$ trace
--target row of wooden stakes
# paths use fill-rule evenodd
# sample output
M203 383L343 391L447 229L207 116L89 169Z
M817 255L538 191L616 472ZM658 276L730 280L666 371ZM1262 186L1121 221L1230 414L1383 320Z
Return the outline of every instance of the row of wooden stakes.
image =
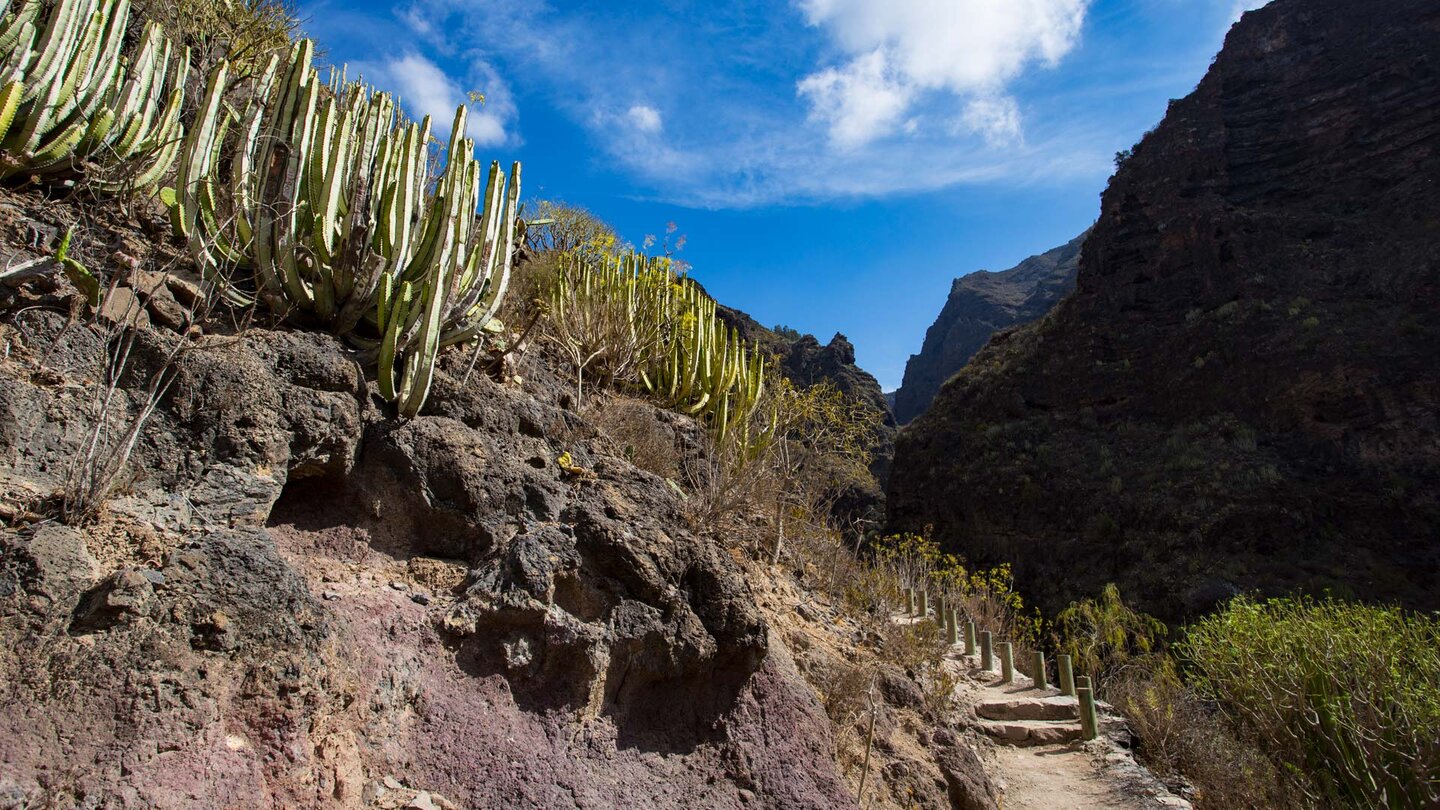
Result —
M1058 687L1062 695L1077 698L1083 739L1092 741L1098 734L1098 717L1091 678L1087 676L1074 677L1071 655L1061 654L1056 657L1059 678ZM997 650L1001 669L1000 684L1012 683L1014 679L1013 643L1008 641L994 643L991 631L977 631L974 621L966 620L964 624L964 656L974 656L978 653L980 670L993 672ZM943 599L938 599L934 616L936 622L940 624L950 647L960 644L961 622L958 608L948 607ZM908 588L906 592L908 616L925 619L931 617L928 591ZM1044 690L1048 688L1046 657L1042 650L1034 650L1032 661L1032 675L1035 690Z

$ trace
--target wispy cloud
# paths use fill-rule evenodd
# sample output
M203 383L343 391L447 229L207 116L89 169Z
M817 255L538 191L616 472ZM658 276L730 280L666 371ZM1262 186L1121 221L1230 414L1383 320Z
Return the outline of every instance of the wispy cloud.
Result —
M797 90L810 104L810 120L820 122L828 127L831 143L846 150L865 145L894 130L901 121L913 98L913 89L895 76L885 51L878 49L853 59L841 68L830 67L807 76L798 83Z
M604 170L626 175L633 196L712 208L870 198L922 192L968 183L1023 183L1106 174L1116 138L1092 121L1067 120L1042 106L1051 97L1038 82L1077 47L1090 0L792 0L793 6L757 0L719 4L680 0L674 10L550 5L543 0L413 0L392 12L393 27L375 49L410 43L411 50L371 65L416 105L452 110L472 87L486 92L487 102L469 128L480 144L516 143L519 117L512 83L525 103L543 104L585 130Z
M654 107L646 105L634 105L626 112L626 117L633 126L642 133L652 134L661 131L663 124L661 115Z
M468 75L474 89L464 87L432 61L414 51L378 62L362 62L355 66L368 81L396 93L407 110L416 117L431 116L433 132L442 137L448 136L458 105L472 103L467 119L466 134L480 147L502 145L512 140L509 129L515 121L517 110L510 90L493 66L481 59L470 60L468 67ZM478 105L470 101L472 91L484 95L484 102Z

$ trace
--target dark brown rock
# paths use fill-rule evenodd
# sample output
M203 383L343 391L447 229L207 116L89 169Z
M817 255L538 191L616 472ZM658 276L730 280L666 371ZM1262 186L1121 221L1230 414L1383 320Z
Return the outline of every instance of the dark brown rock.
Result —
M1164 120L1126 159L1103 196L1101 216L1083 248L1076 290L1046 320L996 336L900 437L889 502L892 529L934 528L943 544L979 564L1013 561L1017 583L1049 612L1116 580L1127 599L1168 619L1191 615L1238 591L1323 591L1431 610L1440 607L1440 372L1440 183L1440 6L1430 0L1277 0L1241 19L1195 93L1172 104Z
M937 734L933 744L936 762L944 777L951 808L955 810L997 810L999 806L999 793L987 774L982 761L972 745L965 742L950 730L943 730Z

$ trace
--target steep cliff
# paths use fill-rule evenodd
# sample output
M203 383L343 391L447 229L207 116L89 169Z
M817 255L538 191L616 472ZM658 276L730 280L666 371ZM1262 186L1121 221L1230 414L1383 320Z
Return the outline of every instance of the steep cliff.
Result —
M963 367L997 330L1030 322L1044 315L1073 288L1084 233L1067 244L1026 259L1013 268L998 272L981 270L955 279L948 297L937 319L928 329L920 352L908 358L901 387L894 392L894 411L897 422L904 424L910 422L927 408L943 383Z
M1143 607L1171 618L1191 614L1236 591L1322 590L1434 610L1440 602L1440 287L1440 5L1430 0L1276 0L1234 25L1207 75L1132 152L1103 194L1101 217L1083 246L1076 291L1037 324L998 334L938 395L934 406L901 434L888 493L892 528L917 529L932 523L944 543L977 561L1012 560L1021 585L1051 610L1114 580Z

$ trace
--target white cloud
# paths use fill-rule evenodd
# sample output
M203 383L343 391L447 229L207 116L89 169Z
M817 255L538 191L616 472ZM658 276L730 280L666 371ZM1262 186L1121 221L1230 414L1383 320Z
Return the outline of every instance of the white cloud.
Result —
M492 64L473 53L469 61L469 88L484 95L484 104L472 105L466 133L476 142L477 147L496 146L515 143L518 139L515 132L518 110L509 87Z
M468 102L471 88L485 95L484 104L471 104L467 117L466 134L480 147L498 146L512 140L509 130L516 116L515 104L507 86L491 65L481 59L472 60L470 67L470 87L466 88L431 61L415 52L374 64L359 65L367 81L395 93L409 113L417 117L432 116L432 131L439 137L448 137L457 107Z
M962 130L982 135L990 145L1002 145L1022 141L1020 110L1015 100L1009 96L974 98L967 103L959 119L959 126Z
M985 120L987 135L1019 126L1019 109L1003 92L1004 87L1034 61L1052 67L1076 45L1090 0L797 0L809 24L822 28L850 60L844 68L827 67L808 75L797 84L798 93L810 103L812 117L827 124L834 143L851 147L891 135L912 105L928 92L943 92L973 101L975 120ZM848 93L858 94L854 101L843 97Z
M910 104L913 90L891 76L885 51L876 50L855 58L843 68L828 68L808 76L797 84L798 93L810 102L810 119L828 124L831 142L842 148L851 149L861 146L894 129Z
M653 106L643 105L636 105L629 108L626 117L634 128L643 133L657 133L662 129L663 123L660 113Z
M425 39L422 52L445 67L480 59L524 80L527 97L535 97L588 132L605 168L627 178L631 195L689 206L728 208L893 196L979 183L1029 183L1108 175L1116 141L1111 116L1060 116L1027 88L1023 109L1035 117L1022 128L1022 108L1009 84L1032 67L1054 63L1074 47L1089 0L793 0L788 4L714 4L700 29L676 25L674 16L654 8L617 12L546 2L517 3L513 0L409 0L396 12L404 37ZM483 89L488 112L499 95L486 82L451 81L452 90ZM495 128L513 137L514 117L497 113ZM717 37L715 31L748 32Z

